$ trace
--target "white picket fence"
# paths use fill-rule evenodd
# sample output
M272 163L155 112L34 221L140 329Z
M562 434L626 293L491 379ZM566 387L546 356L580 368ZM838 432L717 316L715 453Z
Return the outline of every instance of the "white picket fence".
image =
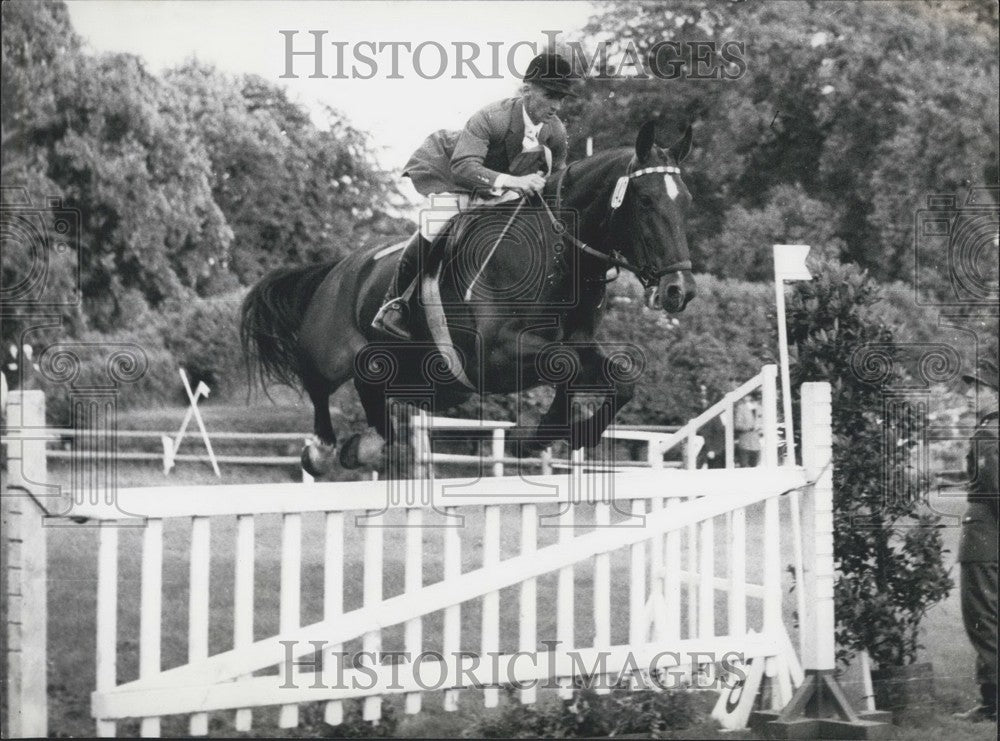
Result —
M444 708L454 711L461 691L481 691L485 707L497 705L501 685L521 686L521 702L535 702L538 689L529 683L550 679L565 698L582 675L617 677L637 664L645 673L679 667L726 679L722 661L736 656L746 678L739 688L722 687L715 716L725 728L744 727L761 681L769 681L772 708L785 706L804 676L785 621L781 523L779 501L805 494L807 538L791 548L806 561L798 566L805 666L813 671L833 671L832 506L828 384L803 386L803 467L779 463L773 366L675 433L650 433L650 468L619 470L574 456L562 473L505 475L501 436L493 433L493 478L439 479L431 471L433 417L418 422L418 459L428 476L405 484L421 496L399 496L398 481L118 489L116 501L77 501L63 515L99 523L95 688L91 706L99 736L115 735L119 720L141 718L141 736L158 736L162 716L187 715L190 735L205 735L210 713L229 712L237 731L252 729L254 708L279 706L281 727L296 727L301 703L322 702L327 723L340 723L345 701L360 698L365 720L379 720L384 697L403 693L407 713L419 712L429 690L443 690ZM728 415L740 395L762 388L766 431L760 468L693 471L694 435L713 416ZM164 670L162 614L186 607L164 603L164 558L179 548L165 545L165 533L179 530L172 521L182 521L189 566L187 662ZM130 524L142 526L138 677L117 676L122 637L135 627L119 624L121 538ZM273 602L279 617L277 631L264 639L255 635L255 551L259 522L280 516L280 589ZM225 551L232 554L231 648L209 644L210 572ZM45 717L36 674L45 668L44 636L40 656L21 656L12 686L24 708L22 731L37 736ZM302 626L302 558L318 519L322 524L322 617ZM30 491L44 473L44 437L8 440L12 467L11 485ZM688 446L687 470L661 468L663 452L684 441ZM409 655L387 663L372 658L399 639L392 626L402 626L401 649ZM340 667L331 659L344 647L361 648L362 666ZM478 644L473 648L463 612L479 612ZM12 517L30 529L33 509L23 505ZM19 621L20 630L45 633L43 620ZM30 430L31 408L22 395L23 429ZM732 423L728 425L726 459L732 461ZM32 552L46 547L42 536L32 541ZM21 644L38 650L37 634ZM802 535L797 507L793 532Z

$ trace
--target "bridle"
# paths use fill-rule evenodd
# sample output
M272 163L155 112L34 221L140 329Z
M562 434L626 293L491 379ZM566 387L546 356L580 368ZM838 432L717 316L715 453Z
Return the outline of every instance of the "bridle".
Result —
M543 197L539 194L539 198L548 215L555 231L562 239L567 240L582 252L619 270L624 269L634 274L646 289L656 285L660 278L671 273L692 269L691 260L679 261L656 271L649 266L635 266L614 249L610 255L591 247L573 235L566 233L565 227L556 217ZM633 179L651 174L680 174L680 168L670 165L660 165L638 169L619 178L614 189L610 206L613 215L623 201L629 182ZM576 163L572 163L560 173L556 186L556 207L561 208L563 183L571 168Z

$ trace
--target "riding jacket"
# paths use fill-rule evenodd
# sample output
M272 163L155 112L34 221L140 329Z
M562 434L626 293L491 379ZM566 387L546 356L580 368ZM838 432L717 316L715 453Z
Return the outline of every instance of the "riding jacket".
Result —
M424 196L434 193L470 192L493 189L499 175L510 174L511 161L522 152L525 128L522 98L516 97L495 102L483 108L471 117L462 131L439 130L430 135L413 154L405 166L403 175L410 178L416 190ZM551 149L553 173L565 167L568 146L565 126L556 116L544 122L537 136L538 143Z

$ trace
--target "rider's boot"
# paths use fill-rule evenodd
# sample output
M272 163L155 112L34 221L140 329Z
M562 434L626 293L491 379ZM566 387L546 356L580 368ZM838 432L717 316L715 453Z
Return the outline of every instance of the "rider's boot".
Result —
M372 327L400 339L411 340L409 308L410 299L413 295L422 252L428 244L418 230L409 240L400 257L394 277L387 290L382 305L373 320Z

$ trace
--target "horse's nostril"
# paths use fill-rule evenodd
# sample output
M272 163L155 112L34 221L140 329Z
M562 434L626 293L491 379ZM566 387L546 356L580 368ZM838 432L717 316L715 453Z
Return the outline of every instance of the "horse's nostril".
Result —
M678 286L674 285L666 288L663 293L663 297L662 306L664 310L670 313L675 313L682 310L685 302L685 292Z

